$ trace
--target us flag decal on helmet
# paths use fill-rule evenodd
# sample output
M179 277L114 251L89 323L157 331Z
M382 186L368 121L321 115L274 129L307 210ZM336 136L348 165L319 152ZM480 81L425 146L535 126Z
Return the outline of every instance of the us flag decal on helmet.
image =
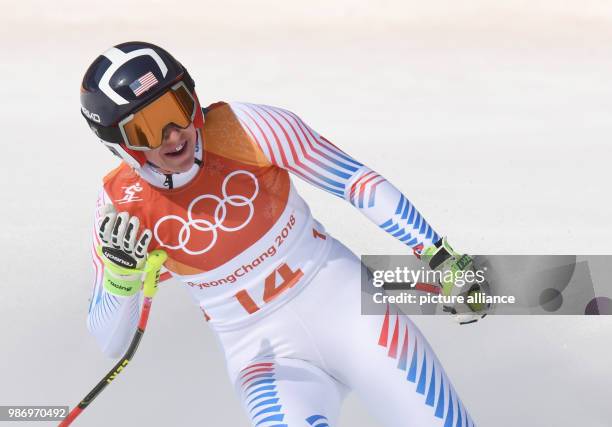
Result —
M139 96L159 82L150 70L149 72L132 82L129 86L132 90L136 96Z

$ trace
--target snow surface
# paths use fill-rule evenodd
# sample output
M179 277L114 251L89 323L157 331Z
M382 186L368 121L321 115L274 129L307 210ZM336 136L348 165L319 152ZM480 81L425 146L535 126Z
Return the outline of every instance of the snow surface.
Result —
M170 4L159 1L106 1L102 4L72 0L8 2L0 20L0 82L2 149L0 176L2 182L0 316L0 404L76 404L111 366L87 333L85 322L92 275L89 260L90 224L100 179L116 162L95 140L79 114L79 83L88 64L107 47L133 38L164 45L189 67L202 101L233 100L273 104L294 110L322 134L399 186L440 232L449 236L456 247L475 253L610 253L612 206L610 201L612 113L612 4L604 1L450 1L330 1L293 2L270 0L254 2L191 0ZM446 318L417 318L479 426L609 426L612 413L607 397L612 383L612 318L492 317L472 327L457 327ZM129 368L87 409L75 426L248 426L247 420L225 377L221 352L186 292L171 282L158 293L145 339ZM402 253L406 249L341 201L299 182L298 187L321 223L357 253ZM377 426L354 397L347 400L339 427Z

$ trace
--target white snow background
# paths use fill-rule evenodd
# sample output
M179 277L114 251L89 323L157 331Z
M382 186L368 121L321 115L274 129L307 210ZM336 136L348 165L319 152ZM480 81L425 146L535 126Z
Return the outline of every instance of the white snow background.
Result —
M86 67L107 47L128 40L147 40L164 46L190 69L202 103L231 100L271 104L291 109L327 138L392 181L457 248L474 253L610 253L612 206L610 199L612 140L612 3L598 0L490 1L341 0L304 2L265 0L255 2L192 0L179 2L110 0L102 2L24 0L4 3L0 19L1 181L0 245L0 404L75 405L112 366L87 333L85 322L93 272L89 260L91 219L101 178L117 161L94 139L79 112L79 86ZM612 425L611 386L612 317L493 317L470 327L457 327L447 318L415 318L427 336L479 426L568 426L601 427ZM78 419L75 426L160 426L245 427L249 424L226 379L220 350L187 293L172 282L158 292L147 332L133 362ZM298 181L298 188L329 231L359 254L405 253L405 249L346 203ZM355 398L348 398L339 427L377 426Z

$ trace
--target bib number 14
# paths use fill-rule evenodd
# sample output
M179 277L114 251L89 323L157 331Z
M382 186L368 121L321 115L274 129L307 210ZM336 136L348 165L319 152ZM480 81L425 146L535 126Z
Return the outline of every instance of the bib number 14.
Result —
M263 298L264 303L268 303L293 286L300 280L304 273L299 269L292 271L288 265L283 263L272 272L265 280ZM238 301L250 315L261 309L246 290L241 290L234 295ZM277 284L277 276L280 276L281 283Z

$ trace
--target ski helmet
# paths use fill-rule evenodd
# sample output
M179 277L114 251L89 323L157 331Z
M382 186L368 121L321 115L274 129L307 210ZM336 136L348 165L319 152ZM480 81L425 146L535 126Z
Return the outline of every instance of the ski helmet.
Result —
M141 167L146 161L143 150L155 148L161 144L161 130L170 122L179 122L181 127L188 125L187 120L194 123L195 127L201 129L203 125L203 114L195 93L193 80L183 65L165 50L153 44L142 42L126 42L112 47L101 55L90 65L83 78L80 97L82 114L92 130L112 152L134 167ZM176 120L164 116L174 109L183 117ZM157 120L162 123L151 123Z

